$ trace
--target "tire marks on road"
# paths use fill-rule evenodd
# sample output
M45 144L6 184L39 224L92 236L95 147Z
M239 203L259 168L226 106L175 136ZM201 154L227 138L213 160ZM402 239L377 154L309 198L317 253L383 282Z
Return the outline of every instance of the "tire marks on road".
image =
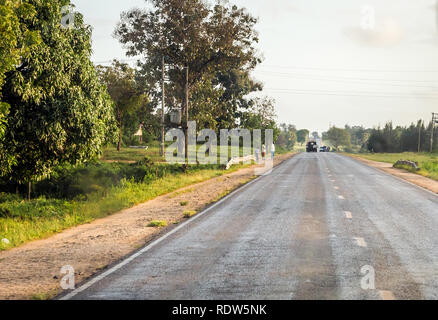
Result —
M328 225L327 225L325 192L322 181L322 173L318 164L318 158L309 159L309 167L307 173L308 178L303 183L306 204L303 209L303 212L296 236L297 240L295 244L294 249L298 263L295 266L295 272L298 279L297 289L293 296L294 299L303 300L316 299L320 300L333 299L338 296L338 287L335 264L329 240L330 236Z

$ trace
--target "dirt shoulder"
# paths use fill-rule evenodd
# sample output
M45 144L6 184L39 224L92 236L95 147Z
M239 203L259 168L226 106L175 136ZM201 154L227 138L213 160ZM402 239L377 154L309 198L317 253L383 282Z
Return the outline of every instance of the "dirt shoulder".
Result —
M358 156L351 156L351 157L360 161L370 166L378 169L395 176L399 178L403 179L416 185L438 194L438 181L407 171L402 169L394 168L392 164L388 163L374 161L362 158Z
M254 166L238 171L178 190L145 203L91 223L72 228L49 238L32 242L8 251L0 252L0 299L45 299L55 295L60 292L60 283L62 276L59 271L63 266L70 265L74 267L76 284L86 279L146 244L161 234L171 229L174 224L184 221L184 211L199 211L254 178ZM147 226L153 220L166 221L170 226L166 229L152 228ZM278 155L275 161L275 166L292 157L294 154Z

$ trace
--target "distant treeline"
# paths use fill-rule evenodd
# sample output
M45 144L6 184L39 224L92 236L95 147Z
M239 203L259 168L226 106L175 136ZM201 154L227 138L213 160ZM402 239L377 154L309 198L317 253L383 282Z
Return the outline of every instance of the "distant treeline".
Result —
M394 127L392 123L387 123L384 127L371 130L371 133L367 145L369 151L376 152L387 152L391 153L400 152L415 152L419 150L423 152L427 152L430 151L432 122L426 127L422 121L418 121L417 125L413 124L407 127L402 127L400 126ZM438 152L438 134L437 130L434 130L434 138L433 151Z
M379 153L383 152L387 153L410 152L416 152L419 150L422 152L430 152L431 135L432 121L426 126L423 121L418 121L417 124L412 123L410 126L394 126L392 122L388 122L384 126L371 129L367 129L361 126L345 126L345 129L351 137L351 146L345 146L348 148L354 147L358 148L362 151L366 151ZM433 151L438 152L438 129L434 129L434 138Z

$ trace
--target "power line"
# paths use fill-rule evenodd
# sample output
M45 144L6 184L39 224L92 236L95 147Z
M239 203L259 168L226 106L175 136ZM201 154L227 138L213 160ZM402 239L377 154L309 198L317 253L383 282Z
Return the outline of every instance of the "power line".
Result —
M383 86L381 85L394 87L413 88L422 88L437 89L438 91L438 86L427 85L422 85L424 86L418 85L401 84L385 83L378 83L376 82L372 83L362 82L365 80L358 80L354 79L348 80L344 80L333 78L334 79L328 78L308 77L296 76L290 75L292 76L285 76L286 78L304 80L311 80L327 82L332 82L343 83L356 84L372 86ZM438 81L437 84L438 85Z
M270 91L276 93L294 94L301 95L316 95L339 96L364 97L368 97L373 98L373 97L386 98L392 98L415 99L438 99L438 95L435 96L431 95L428 96L424 95L408 96L410 95L399 95L396 93L374 92L353 92L355 91L347 92L340 91L318 90L282 89L277 89L269 88L265 91Z
M404 82L431 83L438 84L438 80L415 80L411 79L407 80L397 79L393 79L371 78L351 77L336 76L327 78L324 79L331 80L340 80L369 81L392 82ZM260 73L292 77L308 78L309 79L315 78L315 75L310 74L290 73L271 71L267 71L259 70L258 72ZM321 75L316 75L317 78ZM322 75L323 78L326 75Z
M328 90L320 89L322 90L316 89L303 89L285 88L269 88L269 90L273 90L292 91L301 91L320 92L345 92L349 93L368 94L380 94L397 95L400 93L398 92L393 92L373 91L351 91L343 90L339 91L333 90ZM409 94L405 95L409 97Z
M313 67L291 66L268 65L267 65L263 65L260 67L266 66L266 67L286 69L312 70L329 71L335 71L358 72L377 72L382 73L380 72L397 73L438 73L438 70L395 70L375 69L353 68L335 68L317 67Z

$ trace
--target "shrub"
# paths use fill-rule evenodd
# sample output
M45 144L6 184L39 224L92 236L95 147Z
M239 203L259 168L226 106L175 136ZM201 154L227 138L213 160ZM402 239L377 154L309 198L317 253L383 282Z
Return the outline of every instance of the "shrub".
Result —
M196 215L198 213L195 211L185 211L184 214L184 218L188 219L189 218L190 218Z
M166 227L168 225L166 221L154 221L156 220L152 221L148 224L148 227Z

